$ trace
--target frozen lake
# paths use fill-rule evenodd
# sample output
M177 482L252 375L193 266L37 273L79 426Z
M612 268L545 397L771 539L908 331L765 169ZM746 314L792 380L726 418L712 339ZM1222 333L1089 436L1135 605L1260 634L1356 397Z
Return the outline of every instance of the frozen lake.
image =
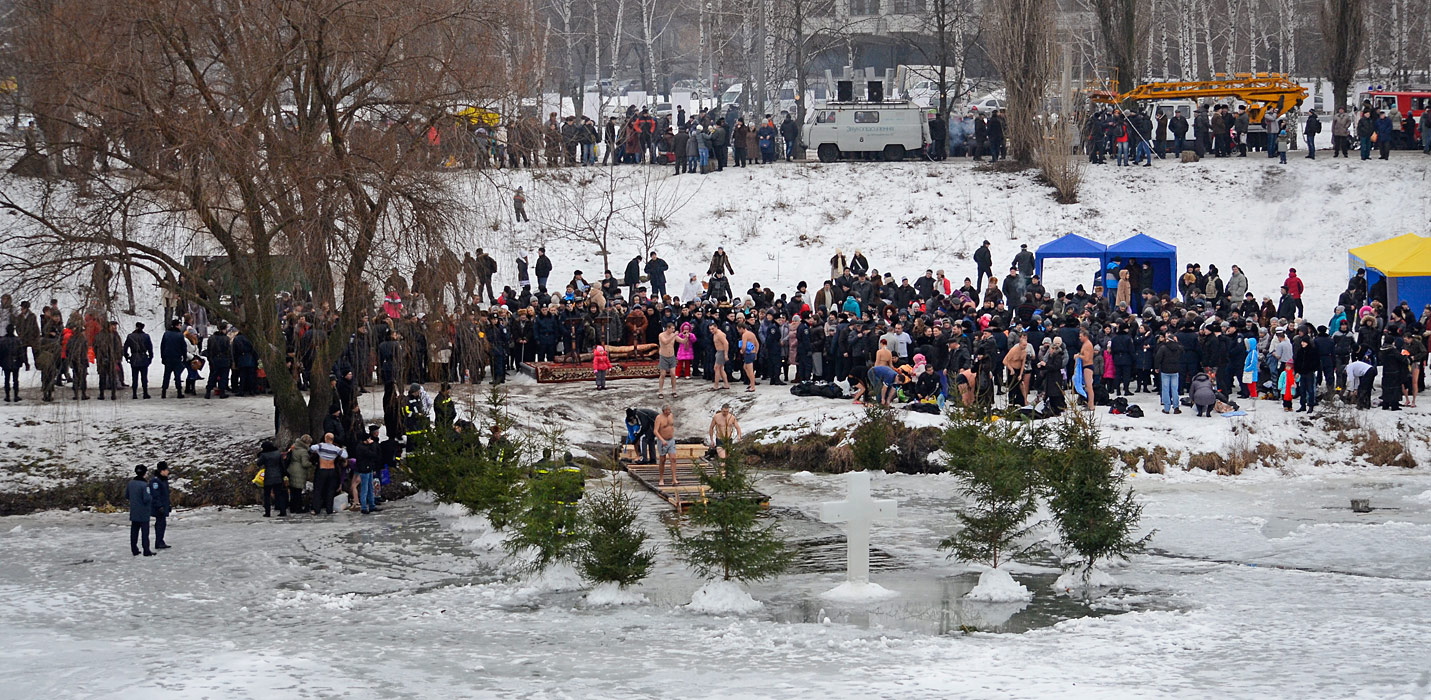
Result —
M939 476L881 476L873 493L900 501L900 521L873 531L874 579L902 596L872 608L822 603L815 595L841 580L814 563L798 573L751 587L767 611L747 617L708 617L680 609L699 583L667 555L642 588L650 604L616 610L583 608L580 592L547 593L502 576L499 555L475 547L428 503L395 503L376 517L262 519L255 509L189 511L170 521L172 549L150 559L128 555L124 515L51 513L5 519L0 545L6 564L0 572L3 698L489 698L952 698L1422 698L1426 692L1431 610L1431 479L1411 473L1381 472L1358 476L1188 483L1137 477L1156 550L1113 572L1122 588L1090 603L1058 598L1047 588L1053 569L1027 566L1014 572L1038 597L1002 626L1019 632L966 634L940 616L973 581L972 574L933 548L948 526L953 481ZM839 476L772 474L761 480L789 534L818 548L836 531L810 517L820 501L838 498L844 483ZM1380 510L1356 515L1346 508L1350 496L1369 496ZM645 513L659 544L658 507Z

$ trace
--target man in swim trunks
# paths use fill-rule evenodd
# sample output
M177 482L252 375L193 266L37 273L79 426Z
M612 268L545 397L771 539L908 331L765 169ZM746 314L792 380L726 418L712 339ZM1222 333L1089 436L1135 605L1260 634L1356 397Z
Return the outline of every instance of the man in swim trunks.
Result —
M669 458L672 478L671 485L680 485L677 477L675 455L676 447L674 419L670 405L664 405L660 415L655 419L654 428L657 444L659 486L667 485L665 474L666 465Z

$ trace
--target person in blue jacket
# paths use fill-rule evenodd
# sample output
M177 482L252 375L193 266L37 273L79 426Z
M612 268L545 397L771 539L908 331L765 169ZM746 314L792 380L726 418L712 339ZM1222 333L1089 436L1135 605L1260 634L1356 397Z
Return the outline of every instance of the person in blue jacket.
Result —
M150 522L152 507L152 498L148 483L145 478L147 469L144 465L135 466L135 477L127 484L127 497L129 502L130 542L132 555L137 556L141 554L139 544L141 533L143 538L143 556L154 556L150 548Z

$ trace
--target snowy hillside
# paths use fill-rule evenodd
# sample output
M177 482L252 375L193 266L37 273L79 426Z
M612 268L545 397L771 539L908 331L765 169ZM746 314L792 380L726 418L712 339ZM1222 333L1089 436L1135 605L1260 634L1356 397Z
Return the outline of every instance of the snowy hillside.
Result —
M956 284L976 271L970 255L986 238L993 243L995 274L1002 275L1021 243L1035 247L1070 231L1109 244L1139 231L1178 246L1179 269L1188 262L1217 265L1225 278L1232 263L1244 268L1254 294L1274 296L1291 266L1306 280L1306 307L1312 319L1325 323L1347 277L1347 249L1411 231L1426 234L1431 218L1431 159L1414 152L1395 152L1391 161L1332 160L1327 152L1307 161L1299 150L1284 166L1259 154L1188 164L1163 159L1150 167L1089 166L1080 204L1058 205L1031 173L1011 174L978 171L969 162L797 164L732 169L709 175L668 176L691 201L671 218L656 249L670 264L670 291L677 294L690 272L704 274L715 246L725 245L733 264L732 288L739 294L756 282L787 294L803 279L814 289L828 276L828 262L836 248L864 250L874 268L913 280L927 269L942 269ZM577 268L591 281L601 278L601 265L593 247L543 236L539 220L554 216L527 172L504 172L471 184L487 212L501 221L501 232L481 231L489 250L498 250L499 278L513 284L515 252L545 243L556 268L551 277L563 284ZM1090 281L1096 265L1087 261L1053 261L1045 267L1045 286L1054 291ZM509 188L525 187L532 223L512 224ZM633 241L612 246L612 271L620 278L626 262L642 251ZM645 188L643 166L616 168L629 196Z

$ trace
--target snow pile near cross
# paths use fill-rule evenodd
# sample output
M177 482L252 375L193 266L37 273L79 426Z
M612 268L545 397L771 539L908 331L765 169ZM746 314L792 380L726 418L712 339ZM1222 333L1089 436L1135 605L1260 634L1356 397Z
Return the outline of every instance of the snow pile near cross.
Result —
M965 597L970 600L982 602L997 603L1005 603L1027 601L1032 599L1033 595L1027 588L1012 578L1008 571L1000 568L986 570L980 576L978 583Z
M847 581L834 588L821 594L822 598L838 602L850 603L871 602L897 597L900 593L871 582L859 582Z
M709 614L747 614L761 611L764 606L736 583L732 581L718 580L709 581L693 594L692 601L686 608L695 612Z

